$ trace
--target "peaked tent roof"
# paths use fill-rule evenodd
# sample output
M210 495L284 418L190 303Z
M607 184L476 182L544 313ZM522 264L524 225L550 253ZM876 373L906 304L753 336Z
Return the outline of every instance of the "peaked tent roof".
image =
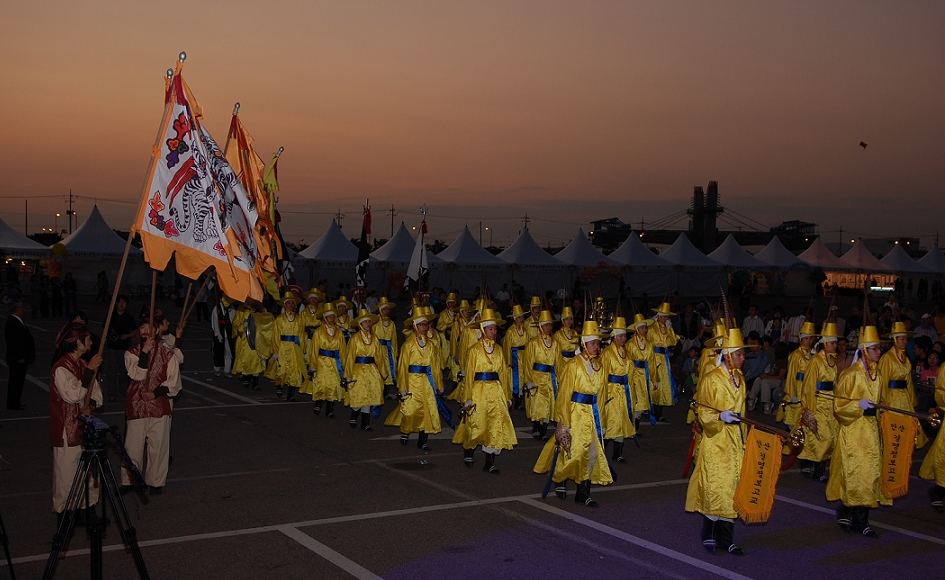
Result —
M917 263L936 273L945 273L945 256L942 252L937 243L936 243L924 256L917 261Z
M660 257L676 265L691 267L698 267L719 268L724 265L706 256L691 243L685 233L680 234L675 243L661 254Z
M436 256L444 261L457 264L482 265L500 265L505 266L506 262L487 251L478 243L472 235L467 226L464 226L463 231L457 239L448 247Z
M739 269L769 269L770 265L755 257L750 254L739 245L732 234L729 234L723 243L715 250L708 255L708 257L715 260L724 265Z
M531 235L527 227L522 230L520 236L507 249L496 256L508 263L512 263L522 266L557 266L561 267L565 265L562 261L550 254L540 247Z
M814 267L818 267L825 270L842 271L848 271L853 269L850 264L842 261L827 249L821 238L818 236L808 249L801 253L798 257Z
M646 247L635 232L631 231L630 235L624 243L608 256L619 263L635 267L670 268L674 265L654 253L650 249Z
M810 267L808 263L788 250L783 244L777 236L774 236L767 246L756 254L754 257L772 266L783 268L789 268L797 266Z
M44 245L34 241L15 230L6 222L0 217L0 248L9 256L13 255L34 254L43 254L48 253L49 249Z
M117 235L105 221L96 205L92 210L87 219L69 236L61 242L67 249L70 254L79 255L122 256L127 242ZM132 246L128 254L141 254L142 251Z
M890 267L883 263L870 252L862 240L858 240L840 259L843 263L847 264L850 268L873 272L887 272L892 271Z
M415 240L403 222L400 227L390 239L382 246L370 254L371 258L381 261L397 263L409 263L415 246ZM434 255L427 251L428 261L431 264L443 261Z
M932 271L924 265L920 264L905 251L901 244L895 244L891 251L879 261L883 263L896 272L927 274L932 273Z
M603 262L608 265L618 265L619 263L612 259L606 256L592 245L588 240L582 228L579 228L577 234L567 246L553 256L567 264L579 266L596 266Z
M358 247L345 237L334 218L324 233L316 242L298 254L303 258L312 259L353 262L357 260L358 252Z

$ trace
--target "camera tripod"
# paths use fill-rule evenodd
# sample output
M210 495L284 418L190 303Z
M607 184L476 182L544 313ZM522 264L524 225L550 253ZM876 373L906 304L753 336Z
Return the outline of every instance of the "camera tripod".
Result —
M51 551L43 576L43 580L51 580L59 557L74 529L78 510L86 509L86 528L90 538L90 579L99 580L103 579L103 533L109 522L105 517L108 511L106 504L110 505L125 546L129 548L141 580L150 580L137 540L136 531L132 525L105 447L107 435L111 434L125 463L138 485L143 489L147 488L141 475L128 455L116 426L110 426L97 418L88 416L78 418L86 425L83 434L83 450L66 503L66 509L53 538ZM100 487L99 499L102 506L101 517L96 512L96 506L89 506L89 488L92 480L98 480Z

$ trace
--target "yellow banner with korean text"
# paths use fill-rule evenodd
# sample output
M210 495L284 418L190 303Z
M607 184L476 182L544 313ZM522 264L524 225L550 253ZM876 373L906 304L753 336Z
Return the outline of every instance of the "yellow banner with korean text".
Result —
M887 498L894 499L906 495L908 491L912 458L918 427L918 420L905 414L887 411L882 411L880 417L880 421L882 437L882 467L880 481L881 490Z
M734 498L734 507L740 518L746 523L764 523L770 518L782 461L782 443L779 436L753 428L748 435L742 467Z

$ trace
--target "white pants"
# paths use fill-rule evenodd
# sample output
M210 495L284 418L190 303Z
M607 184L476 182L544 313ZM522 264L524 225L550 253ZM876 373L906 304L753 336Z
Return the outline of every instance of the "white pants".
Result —
M749 394L749 399L756 399L760 393L762 403L772 403L772 393L780 389L782 381L779 379L763 379L759 377L755 379L751 387ZM780 402L780 397L776 399Z
M62 513L66 508L66 503L83 451L82 444L74 446L53 447L53 512ZM99 498L99 481L92 477L89 481L88 496L88 505L95 505ZM74 509L78 504L86 508L84 500L85 493L84 490L80 497L76 498L69 509Z
M145 483L152 487L164 487L168 469L171 416L164 416L156 418L129 419L126 424L125 445L127 452L135 466L142 471ZM132 478L126 467L122 465L122 485L134 485Z

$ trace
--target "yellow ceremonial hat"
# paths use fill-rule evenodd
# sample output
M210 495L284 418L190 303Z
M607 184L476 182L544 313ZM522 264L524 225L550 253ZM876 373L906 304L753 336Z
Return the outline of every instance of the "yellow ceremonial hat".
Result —
M468 300L464 299L460 300L460 304L459 308L462 309L470 309L470 305Z
M915 334L913 331L908 331L905 326L904 322L898 321L893 323L891 331L887 336L890 338L894 338L898 336L911 336Z
M317 287L314 287L309 290L303 294L303 299L307 302L311 297L315 297L319 302L324 301L325 297L323 292Z
M292 292L288 290L279 301L279 304L284 305L286 302L291 301L295 302L297 304L301 303L299 296Z
M561 315L561 319L569 318L573 318L573 311L571 307L565 306L562 309Z
M365 320L371 320L372 325L377 323L380 318L376 315L372 314L365 308L361 308L358 315L355 319L356 324L360 326L361 323Z
M538 306L540 307L542 306L542 302L540 297L534 294L531 298L530 303L530 307Z
M429 319L424 308L419 306L413 308L412 314L408 321L410 325L414 325L420 322L428 321Z
M655 322L651 319L647 319L640 313L635 313L633 321L633 326L635 329L641 326L650 326Z
M553 323L554 319L550 311L546 310L542 310L539 317L538 323L541 325L548 323Z
M822 339L826 342L830 341L830 339L836 340L838 337L838 331L836 323L825 323L822 329L821 335Z
M595 340L599 340L602 336L597 323L593 320L589 320L584 322L581 335L582 342L586 343Z
M337 315L336 305L330 302L325 302L321 307L317 315L317 318L323 318L328 315Z
M596 303L604 303L605 301L605 299L601 296L597 296L595 300Z
M861 327L859 334L858 347L863 348L879 344L880 342L880 338L878 332L877 327L873 326L867 326L862 328Z
M626 324L626 319L623 317L616 317L611 327L611 333L613 334L626 333L628 328Z
M733 328L728 331L728 333L722 343L721 348L723 353L730 353L745 347L741 330L737 328Z
M483 298L478 298L475 302L475 310L480 311L488 307L488 302Z
M481 316L478 322L482 328L490 324L493 324L501 326L507 323L506 321L498 317L494 311L489 308L487 308L482 311Z
M446 300L447 305L451 302L456 302L458 297L456 293L454 292L450 292L447 297Z
M677 314L670 311L670 303L664 302L660 304L659 308L653 310L657 315L668 316L674 316Z
M397 304L390 302L386 296L380 298L377 305L378 310L386 307L392 310Z
M513 306L512 313L508 316L511 318L524 317L525 313L520 304L516 304Z
M808 321L803 324L799 334L801 338L807 337L811 337L816 336L816 330L813 322Z

